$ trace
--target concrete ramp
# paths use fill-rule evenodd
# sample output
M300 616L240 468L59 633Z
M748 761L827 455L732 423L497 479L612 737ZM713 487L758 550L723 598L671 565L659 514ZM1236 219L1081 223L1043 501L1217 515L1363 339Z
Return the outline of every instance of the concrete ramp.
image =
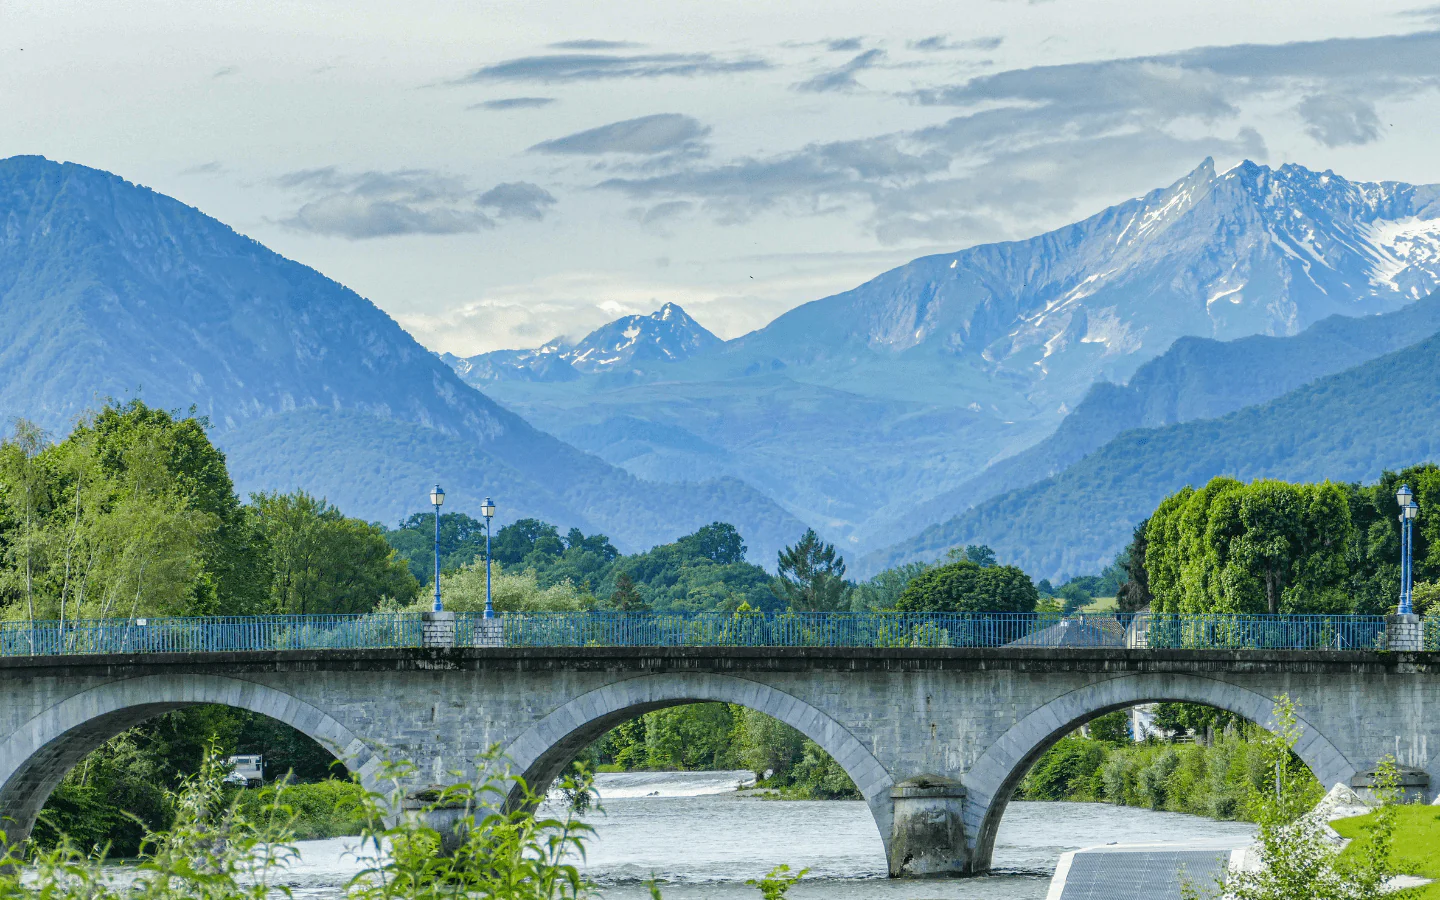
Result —
M1244 844L1224 843L1171 843L1155 844L1109 845L1068 852L1060 857L1046 900L1181 900L1183 884L1187 882L1203 894L1213 893L1217 877L1222 877L1233 862L1238 863L1244 851Z

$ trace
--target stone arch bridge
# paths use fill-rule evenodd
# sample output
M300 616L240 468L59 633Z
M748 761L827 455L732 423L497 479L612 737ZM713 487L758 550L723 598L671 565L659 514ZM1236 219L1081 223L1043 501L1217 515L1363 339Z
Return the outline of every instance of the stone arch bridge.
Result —
M165 653L0 659L0 815L12 840L27 835L43 802L68 770L105 740L146 718L187 705L217 703L252 710L289 724L328 747L363 779L373 780L382 758L414 762L418 787L442 782L496 744L533 786L545 786L590 742L618 723L648 711L694 701L726 701L759 710L795 727L828 751L853 778L873 814L893 875L982 872L989 868L995 835L1008 800L1027 768L1054 741L1096 715L1142 702L1183 700L1220 707L1263 725L1273 722L1273 698L1285 693L1299 703L1303 735L1294 749L1324 784L1347 783L1389 754L1412 769L1416 786L1431 798L1440 755L1440 653L1008 648L980 649L756 648L443 648Z

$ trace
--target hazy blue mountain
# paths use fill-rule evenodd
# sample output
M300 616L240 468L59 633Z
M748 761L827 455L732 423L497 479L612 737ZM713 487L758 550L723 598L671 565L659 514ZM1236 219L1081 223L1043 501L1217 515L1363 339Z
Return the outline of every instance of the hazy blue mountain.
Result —
M1052 435L1032 447L991 465L981 475L917 508L917 519L936 522L997 494L1034 483L1063 470L1125 431L1215 417L1277 397L1316 379L1407 346L1440 330L1440 295L1434 294L1391 313L1362 317L1332 316L1290 337L1253 336L1226 342L1187 336L1176 341L1166 352L1140 367L1125 386L1098 381Z
M1219 417L1162 427L1128 430L1062 472L1029 487L1004 493L863 562L861 570L939 556L947 547L972 543L990 544L1001 560L1021 565L1036 577L1058 578L1100 570L1127 542L1136 523L1150 514L1163 497L1188 484L1198 486L1220 474L1244 480L1267 477L1298 481L1372 481L1384 470L1440 459L1440 333L1413 345L1307 384L1278 398Z
M306 267L284 258L188 206L105 172L33 156L0 160L0 420L27 416L59 435L104 397L138 397L161 408L194 409L210 418L242 490L303 488L332 500L349 514L392 521L423 506L430 483L443 477L454 508L473 510L487 493L495 497L506 520L525 513L608 533L625 549L643 549L720 518L735 524L763 562L804 528L772 501L735 479L714 479L704 484L652 486L535 428L467 384L366 299Z
M853 550L883 545L916 525L917 514L938 522L964 507L966 491L950 497L988 467L1047 437L1097 382L1127 383L1142 365L1185 337L1231 340L1252 335L1292 335L1331 315L1362 316L1396 310L1440 286L1440 186L1356 182L1290 164L1276 169L1247 162L1220 174L1208 160L1177 182L1045 235L917 259L849 291L799 306L764 328L679 361L629 363L619 371L548 381L499 381L486 384L493 396L540 426L645 478L667 480L728 474L754 485Z
M556 339L534 350L501 350L462 359L447 353L441 357L466 381L477 386L498 380L549 381L574 381L581 373L592 374L622 371L639 364L678 362L719 345L721 340L693 319L677 304L667 303L650 316L632 315L620 318L592 332L573 346Z

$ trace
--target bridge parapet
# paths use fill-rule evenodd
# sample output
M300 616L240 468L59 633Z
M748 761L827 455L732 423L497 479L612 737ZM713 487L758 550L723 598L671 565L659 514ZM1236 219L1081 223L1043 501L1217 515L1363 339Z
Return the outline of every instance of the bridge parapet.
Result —
M589 611L570 613L510 613L486 620L481 614L444 612L298 616L151 618L0 623L0 656L431 647L850 647L858 648L1127 647L1210 650L1440 650L1440 617L1209 615L1137 614L1087 614L817 613L807 612L680 615Z

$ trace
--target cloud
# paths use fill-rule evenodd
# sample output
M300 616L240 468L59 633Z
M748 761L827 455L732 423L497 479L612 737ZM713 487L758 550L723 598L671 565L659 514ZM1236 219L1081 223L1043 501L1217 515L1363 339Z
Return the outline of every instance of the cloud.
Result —
M597 155L609 153L619 153L637 155L652 155L684 149L698 149L700 142L711 130L690 116L671 113L652 115L613 123L540 143L529 149L534 152L554 154Z
M479 83L499 81L528 81L549 83L631 78L651 78L667 76L694 76L755 71L770 68L771 63L755 57L721 58L708 53L623 55L591 53L574 53L524 57L508 60L475 70L459 79L456 83Z
M955 115L933 126L854 140L812 144L794 151L724 160L691 159L663 171L606 179L598 185L652 209L683 201L723 225L745 222L760 214L858 214L881 241L993 239L998 235L1023 236L1067 220L1081 206L1175 178L1180 163L1192 164L1203 157L1267 159L1262 109L1293 107L1299 124L1321 145L1338 146L1379 140L1378 102L1440 89L1440 31L1417 34L1285 44L1199 48L1169 55L1015 69L915 91L909 96L918 103L954 107ZM816 78L807 88L843 90L866 64L858 60Z
M1373 104L1357 98L1330 94L1308 96L1297 105L1296 110L1305 123L1305 132L1318 142L1330 147L1367 144L1378 139L1380 122Z
M216 70L211 77L215 79L224 78L237 73L240 70L235 66L225 66Z
M183 169L179 174L188 176L193 175L218 175L225 171L223 164L217 161L210 161Z
M872 49L859 54L843 65L836 69L821 73L797 85L795 89L808 92L833 92L854 90L860 86L855 76L859 72L873 67L885 58L885 51L878 49Z
M462 178L424 169L346 173L332 166L291 172L274 179L275 185L307 198L283 224L300 231L355 240L413 234L441 235L475 232L496 227L496 221L486 210L501 219L540 219L556 200L539 186L523 182L502 184L482 193L470 189Z
M991 51L997 49L1004 41L1003 36L988 36L959 41L952 41L948 35L940 34L908 42L907 45L910 49L928 52L944 51L973 50Z
M467 107L467 109L474 110L479 109L497 111L516 109L526 109L543 107L557 102L556 98L546 97L510 97L478 102Z
M631 41L598 39L576 39L553 43L548 45L551 49L572 50L607 50L637 48L645 45Z
M838 39L826 41L824 45L827 50L837 52L851 52L862 49L862 39L853 37L852 38Z
M549 208L556 204L556 200L550 193L537 185L527 182L501 183L479 196L476 201L477 206L493 209L498 217L524 219L535 221L542 220Z

